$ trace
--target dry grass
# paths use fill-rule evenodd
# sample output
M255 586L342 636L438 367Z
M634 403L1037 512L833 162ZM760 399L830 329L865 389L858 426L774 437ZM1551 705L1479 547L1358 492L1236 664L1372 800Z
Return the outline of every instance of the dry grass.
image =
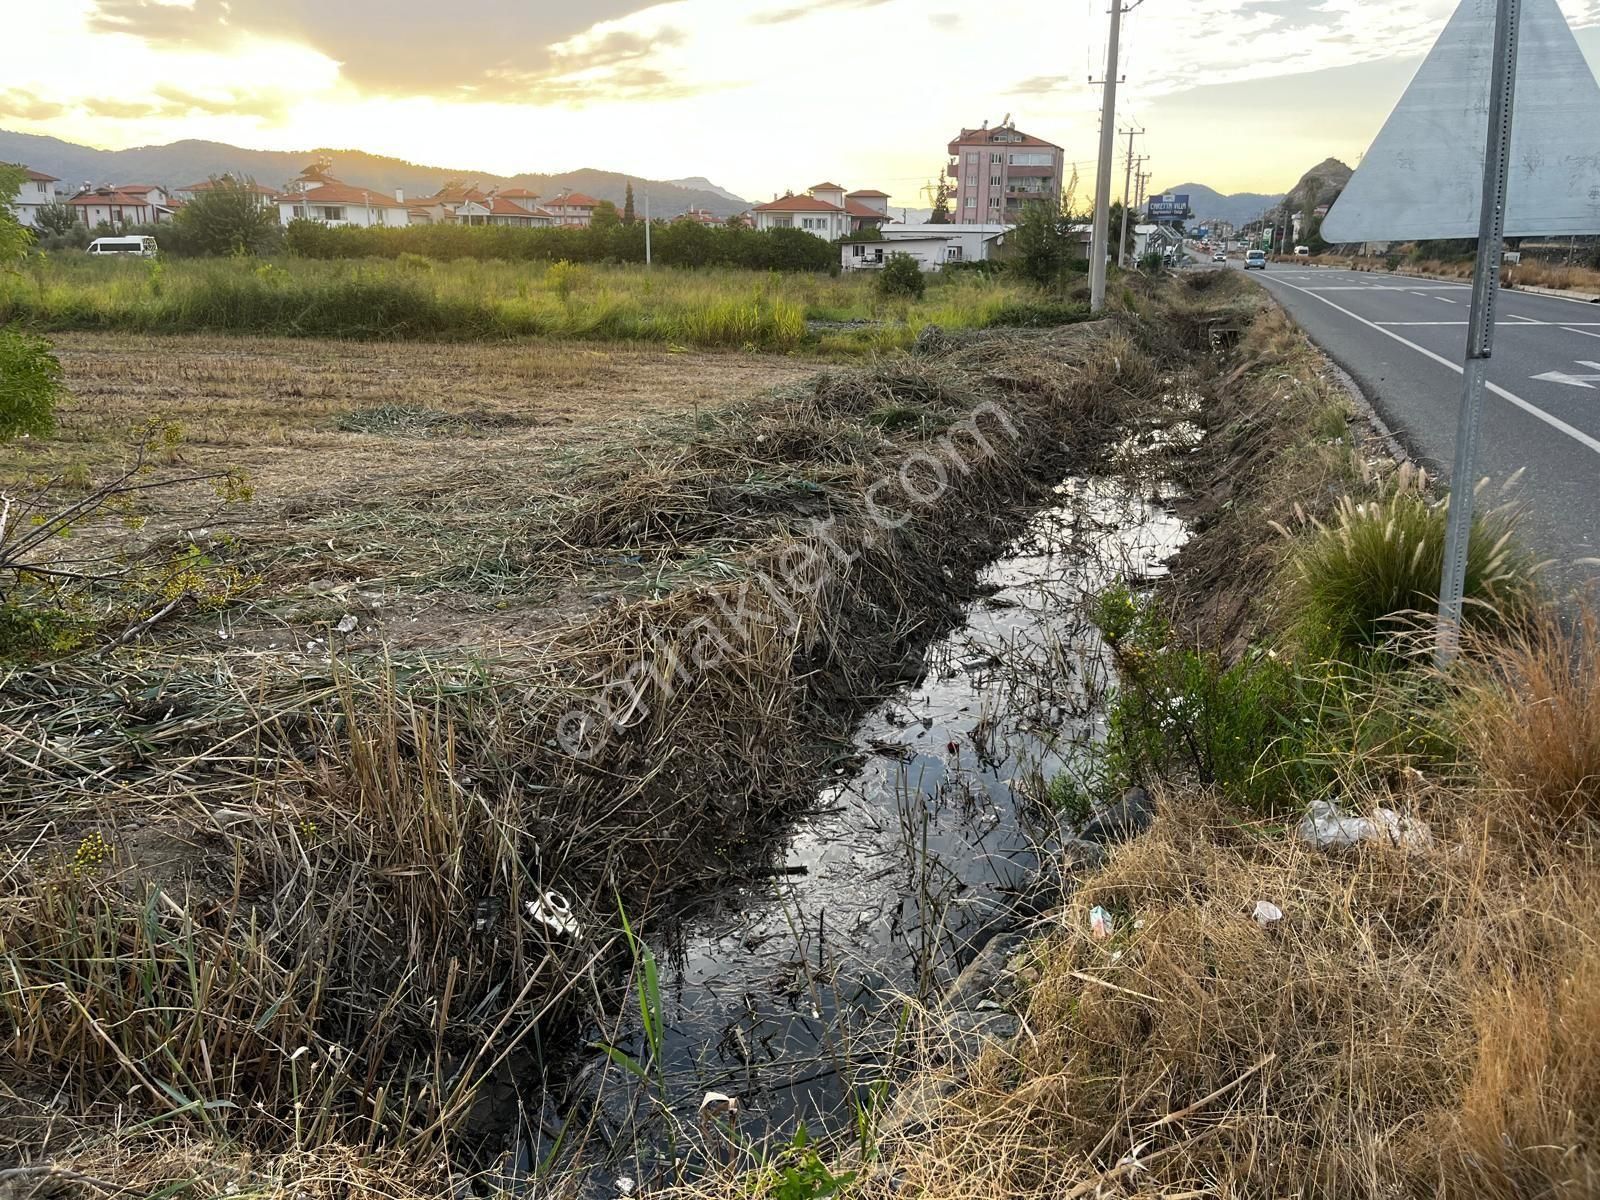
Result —
M535 467L552 451L603 440L653 417L723 406L730 396L750 395L809 375L815 368L779 356L549 342L473 345L415 343L386 344L238 337L67 333L51 339L64 366L70 398L59 410L56 435L15 449L0 470L0 481L70 466L95 470L122 452L128 430L151 420L179 425L189 461L242 469L274 500L307 483L307 454L316 457L318 483L393 474L444 473L454 466L481 464L491 469L518 460ZM429 437L426 456L406 437L363 436L339 429L342 417L380 409L413 410L455 419Z
M1487 777L1504 790L1506 814L1504 824L1513 832L1529 826L1537 834L1582 829L1600 819L1600 615L1587 605L1569 622L1550 616L1481 649L1493 670L1470 689L1461 722L1464 738Z
M298 471L267 472L252 516L211 532L209 552L260 580L247 600L219 610L186 609L127 646L0 674L1 809L8 819L0 861L0 1002L11 1037L0 1067L0 1156L35 1161L52 1145L86 1165L115 1158L144 1131L313 1154L308 1174L371 1151L416 1174L465 1128L493 1141L470 1117L479 1086L523 1081L582 1006L597 1004L614 951L617 904L638 918L731 869L728 858L812 789L822 740L842 729L909 650L922 645L1040 489L1097 452L1119 413L1162 387L1163 374L1119 332L1091 327L931 343L922 352L694 413L708 375L761 360L639 356L633 380L670 378L678 410L643 424L602 384L589 385L583 434L546 431L499 459L476 455L476 439L391 439L354 435L382 467L317 450L328 412L355 406L347 384L327 383L293 424ZM887 534L868 514L866 487L886 477L927 489L933 448L978 406L994 403L1022 433L949 474L949 487ZM694 665L670 686L649 686L589 759L560 739L563 717L666 661ZM257 374L227 382L232 404L269 423L274 398L249 399L259 380L287 372L282 350L267 342ZM569 897L584 933L567 939L526 916L525 900L551 886ZM397 347L356 357L367 399L393 395ZM484 362L484 352L422 347L411 360L450 363ZM736 611L743 625L708 661L707 634ZM228 381L234 365L215 353L192 367L199 377ZM182 498L150 525L185 528ZM350 346L319 360L348 380ZM827 515L840 569L809 519ZM518 350L507 350L497 388L517 379ZM502 409L538 412L538 403L499 393ZM333 631L339 612L359 613L359 631Z
M1017 1042L988 1052L924 1133L884 1147L884 1169L910 1194L929 1197L1213 1194L1235 1196L1588 1195L1600 1179L1593 1137L1600 1129L1600 998L1595 991L1600 921L1583 897L1600 883L1600 866L1590 850L1562 852L1535 872L1487 831L1481 810L1463 813L1457 794L1423 792L1408 797L1443 836L1440 850L1419 855L1377 850L1334 859L1238 821L1199 796L1170 796L1158 826L1085 884L1025 969L1035 979ZM1112 911L1119 931L1108 943L1089 935L1087 913L1094 904ZM1270 900L1286 913L1282 923L1264 931L1250 917L1257 900Z

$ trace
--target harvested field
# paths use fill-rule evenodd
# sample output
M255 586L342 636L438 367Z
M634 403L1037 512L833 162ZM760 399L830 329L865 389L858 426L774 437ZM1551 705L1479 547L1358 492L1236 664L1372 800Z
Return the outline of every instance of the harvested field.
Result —
M623 941L617 908L645 921L675 895L718 877L806 794L853 717L948 620L975 573L1053 483L1100 452L1125 412L1156 402L1183 369L1106 325L920 340L916 352L803 378L791 363L758 358L536 349L70 338L62 346L77 397L59 438L31 447L36 468L109 453L119 417L169 404L188 436L163 445L149 478L213 464L244 467L255 495L219 501L198 484L139 494L136 511L79 531L71 562L114 551L121 574L74 586L79 652L32 656L0 673L6 839L0 854L0 1007L17 1035L0 1070L0 1157L82 1154L151 1189L169 1181L171 1137L226 1139L257 1150L378 1148L423 1172L482 1123L474 1100L489 1085L536 1078L553 1038L600 998ZM535 919L536 901L552 888L570 900L574 926ZM131 1113L148 1124L112 1140Z

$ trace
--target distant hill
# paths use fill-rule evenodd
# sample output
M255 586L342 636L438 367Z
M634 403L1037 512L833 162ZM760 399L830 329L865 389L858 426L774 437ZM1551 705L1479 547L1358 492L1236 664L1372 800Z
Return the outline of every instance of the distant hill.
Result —
M1283 206L1294 212L1304 212L1323 204L1331 203L1342 191L1353 174L1352 168L1335 158L1330 157L1307 171L1284 198Z
M1278 204L1283 199L1283 194L1268 194L1246 193L1223 194L1199 183L1185 183L1162 189L1154 194L1173 193L1187 193L1190 197L1190 204L1195 220L1188 223L1192 226L1214 220L1228 221L1237 226L1261 217L1262 212Z
M647 181L615 172L589 168L555 174L531 172L505 176L465 168L428 166L359 151L322 148L288 152L251 150L218 142L194 140L114 151L99 150L50 137L0 130L0 162L18 162L61 178L60 190L71 190L83 183L154 183L178 187L226 172L250 177L268 186L282 186L320 156L332 160L332 173L346 183L392 194L398 187L410 198L433 194L446 179L460 179L486 186L521 186L548 197L568 188L622 205L629 178L637 185L649 182L654 215L671 216L691 208L703 208L723 217L747 210L751 203L698 177L676 182Z

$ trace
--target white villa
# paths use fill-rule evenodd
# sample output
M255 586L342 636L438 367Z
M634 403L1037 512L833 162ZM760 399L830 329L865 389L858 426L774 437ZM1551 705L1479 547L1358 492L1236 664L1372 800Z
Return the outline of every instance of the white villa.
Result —
M403 192L398 191L392 196L381 191L347 185L327 174L324 168L315 165L307 168L285 191L274 198L282 224L287 225L293 220L304 219L333 225L402 227L410 223Z
M829 182L812 186L804 195L791 194L752 208L751 214L756 229L798 228L830 242L869 227L876 228L889 221L887 192L864 190L847 193L840 185Z
M7 203L11 211L24 227L37 228L37 213L39 208L54 203L56 198L52 184L59 182L58 178L24 167L24 180L16 196L0 199L0 203Z

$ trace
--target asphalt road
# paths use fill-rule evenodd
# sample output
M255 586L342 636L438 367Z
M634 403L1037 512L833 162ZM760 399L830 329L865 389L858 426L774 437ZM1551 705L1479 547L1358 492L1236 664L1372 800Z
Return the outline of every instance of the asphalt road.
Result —
M1553 584L1572 587L1600 577L1600 564L1579 561L1600 556L1600 304L1508 290L1498 298L1494 352L1489 366L1478 472L1496 489L1521 471L1511 496L1525 508L1524 537L1540 555L1552 559ZM1308 335L1352 376L1399 439L1435 473L1447 480L1453 460L1470 289L1462 283L1276 263L1250 275L1268 289Z

